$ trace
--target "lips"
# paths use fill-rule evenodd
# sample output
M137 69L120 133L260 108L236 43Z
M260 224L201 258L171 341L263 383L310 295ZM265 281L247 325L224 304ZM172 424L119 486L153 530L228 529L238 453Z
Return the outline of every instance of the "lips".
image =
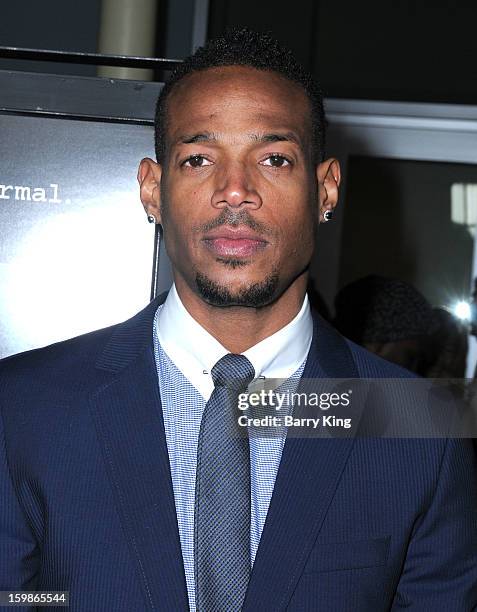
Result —
M252 232L244 230L235 230L227 228L220 228L222 229L214 234L207 235L203 240L205 246L217 256L222 257L228 257L243 258L248 257L266 248L268 242Z

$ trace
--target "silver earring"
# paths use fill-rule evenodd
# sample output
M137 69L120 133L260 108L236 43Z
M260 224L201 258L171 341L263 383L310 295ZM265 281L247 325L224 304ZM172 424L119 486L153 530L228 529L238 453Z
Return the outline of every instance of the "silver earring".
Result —
M156 224L157 223L157 219L156 219L155 215L151 214L148 214L147 217L148 222L152 224L152 223Z
M323 216L324 221L327 222L331 220L333 216L333 211L329 210L325 210L327 211L324 211Z

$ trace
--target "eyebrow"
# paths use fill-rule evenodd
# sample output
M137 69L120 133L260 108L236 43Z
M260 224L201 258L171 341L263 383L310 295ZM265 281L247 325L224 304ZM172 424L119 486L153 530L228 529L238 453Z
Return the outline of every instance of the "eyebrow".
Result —
M260 143L275 142L293 142L299 146L301 145L300 140L294 132L288 131L287 132L279 133L249 134L250 140ZM215 133L209 132L203 132L195 134L179 136L176 141L177 144L192 144L200 142L217 142L219 139Z
M258 142L292 142L300 146L300 141L297 135L293 132L288 131L283 133L267 133L259 135L255 134L250 135L251 139L255 140Z
M183 144L193 144L199 142L214 142L218 140L215 134L210 132L202 132L204 133L199 133L192 135L184 135L179 137L176 142Z

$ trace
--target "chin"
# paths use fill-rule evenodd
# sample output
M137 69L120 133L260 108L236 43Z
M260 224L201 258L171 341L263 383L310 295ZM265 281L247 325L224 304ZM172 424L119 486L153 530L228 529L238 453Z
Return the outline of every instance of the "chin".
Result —
M273 272L268 276L258 281L252 281L237 283L235 278L233 284L224 280L215 280L200 272L197 272L195 280L197 292L205 302L213 306L222 307L238 306L254 308L260 308L268 305L276 300L279 284L279 277L277 273ZM236 269L241 267L240 263L233 268L232 260L228 260L231 269Z

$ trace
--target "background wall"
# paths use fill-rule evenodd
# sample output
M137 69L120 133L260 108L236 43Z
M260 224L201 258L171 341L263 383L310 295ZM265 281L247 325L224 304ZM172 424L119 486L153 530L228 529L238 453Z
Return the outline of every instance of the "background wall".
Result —
M101 7L100 0L82 0L78 2L71 0L47 0L41 3L34 0L24 0L20 2L9 0L3 0L1 8L0 29L0 45L44 49L86 52L96 52ZM53 72L51 64L6 60L0 60L0 69L15 69L44 72ZM55 64L54 72L62 74L69 73L94 76L96 71L95 67L85 66L72 66Z
M321 80L325 96L372 99L447 102L477 104L477 72L474 67L477 54L477 2L438 0L434 2L407 0L367 0L362 2L327 0L276 0L272 3L249 0L209 0L209 36L215 36L231 25L247 25L256 29L270 31L294 50L298 58ZM101 0L48 0L41 3L36 0L3 0L0 24L0 45L94 52L97 48ZM157 56L183 57L191 51L191 43L194 0L158 0L157 39ZM22 62L16 65L0 59L0 68L8 67L44 71L45 65ZM78 74L95 74L94 67L62 67L55 64L55 72L74 72Z
M243 0L239 2L231 0L211 0L209 16L209 36L214 37L223 32L227 27L238 26L246 26L261 31L271 31L274 36L291 48L300 62L310 69L313 65L316 46L316 37L319 32L316 27L319 12L320 2L311 0L299 0L295 2L290 2L286 0L275 0L273 4L251 0Z
M328 0L296 0L292 2L277 0L271 4L252 0L211 0L210 11L209 35L216 35L230 25L246 25L261 30L268 30L293 49L302 62L319 78L326 96L371 99L468 103L477 104L477 72L474 67L477 54L477 38L475 31L477 20L477 2L461 0L452 3L446 0L416 2L412 0L366 0L361 2Z
M316 73L323 81L327 95L333 97L352 97L396 100L468 103L477 104L477 72L474 67L477 53L477 38L474 33L477 20L477 3L470 0L458 0L451 2L444 0L429 1L397 0L366 0L361 2L320 0L319 4L317 46L314 67Z
M3 0L0 23L0 45L31 48L96 53L98 45L101 11L101 0L83 0L79 3L72 0L48 0L42 4L35 0L24 0L20 3L12 0ZM192 43L194 8L195 0L158 0L158 11L156 27L156 57L183 58L192 51ZM8 69L61 74L76 74L86 76L96 76L96 66L88 66L0 59L0 69Z
M340 287L369 273L391 276L410 282L436 306L451 306L459 299L468 298L471 283L472 256L474 245L473 237L466 227L451 221L451 186L455 183L477 184L477 169L475 165L370 158L366 157L351 157L348 163L348 177L344 215L339 282Z

